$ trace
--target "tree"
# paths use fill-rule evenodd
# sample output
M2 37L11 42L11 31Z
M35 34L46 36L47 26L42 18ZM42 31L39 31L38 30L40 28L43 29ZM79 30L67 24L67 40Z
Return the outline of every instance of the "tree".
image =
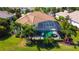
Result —
M17 18L20 18L21 16L21 12L20 7L19 9L15 9L15 13Z
M9 19L6 19L0 18L0 37L3 37L8 35L10 31L10 26Z
M64 19L63 23L62 21L62 27L61 25L62 29L61 32L65 34L64 40L65 39L72 36L72 35L75 36L78 34L76 32L77 28L70 23L68 23L68 20Z
M22 31L23 33L22 26L20 23L13 22L13 24L12 22L10 26L11 32L12 34L16 34L16 37L20 37L21 39L22 35Z
M29 24L23 26L23 32L24 36L31 37L33 37L31 36L35 33L35 29L33 25L27 25Z
M50 12L50 8L48 7L44 8L46 7L37 7L33 10L36 11L40 11L46 13Z
M27 8L25 11L25 13L31 12L31 10Z
M76 7L67 7L67 10L69 13L74 11L79 9Z
M8 8L8 7L4 10L10 12L11 13L15 13L16 10L13 8L14 9L10 8Z
M37 11L46 12L46 8L42 7L37 7L33 9L35 10L33 11Z
M59 16L59 21L64 21L66 19L62 16Z

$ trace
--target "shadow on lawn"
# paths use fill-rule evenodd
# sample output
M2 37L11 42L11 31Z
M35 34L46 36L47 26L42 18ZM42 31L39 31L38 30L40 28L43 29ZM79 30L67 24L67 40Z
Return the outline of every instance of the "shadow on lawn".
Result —
M12 35L8 34L6 36L0 37L0 41L2 41L7 39Z
M41 48L45 48L46 50L50 50L54 48L60 48L60 47L57 41L56 41L52 43L45 44L42 40L32 40L30 44L26 44L31 47L35 45L36 45L38 50L41 51Z

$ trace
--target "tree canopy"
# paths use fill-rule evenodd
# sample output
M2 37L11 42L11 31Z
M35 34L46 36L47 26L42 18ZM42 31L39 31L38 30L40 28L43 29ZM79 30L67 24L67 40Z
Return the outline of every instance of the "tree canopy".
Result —
M0 18L0 37L2 37L6 35L7 34L9 34L10 28L10 26L9 19L4 19Z

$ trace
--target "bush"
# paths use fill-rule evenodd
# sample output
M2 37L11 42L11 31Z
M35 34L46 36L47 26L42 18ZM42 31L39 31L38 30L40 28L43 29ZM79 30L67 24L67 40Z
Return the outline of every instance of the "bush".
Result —
M60 21L66 19L62 16L59 16L59 19Z
M17 37L19 38L20 37L20 33L17 33L16 36Z

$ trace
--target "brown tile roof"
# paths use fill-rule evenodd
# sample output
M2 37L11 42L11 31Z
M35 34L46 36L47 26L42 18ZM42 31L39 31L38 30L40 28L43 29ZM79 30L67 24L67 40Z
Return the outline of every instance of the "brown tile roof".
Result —
M41 12L35 11L36 12L31 12L22 17L15 21L22 24L34 24L45 21L52 20L55 18L53 17Z

